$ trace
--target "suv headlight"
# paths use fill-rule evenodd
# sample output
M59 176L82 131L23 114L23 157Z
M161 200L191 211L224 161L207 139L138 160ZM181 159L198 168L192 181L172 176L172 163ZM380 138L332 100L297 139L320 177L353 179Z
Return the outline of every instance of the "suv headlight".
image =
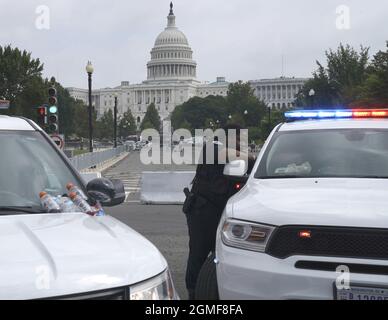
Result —
M176 300L178 299L169 270L166 270L164 273L156 277L138 284L130 287L130 299L133 300Z
M228 246L246 250L261 252L265 252L268 241L272 233L275 229L275 227L231 219L224 222L221 232L221 237L224 244Z

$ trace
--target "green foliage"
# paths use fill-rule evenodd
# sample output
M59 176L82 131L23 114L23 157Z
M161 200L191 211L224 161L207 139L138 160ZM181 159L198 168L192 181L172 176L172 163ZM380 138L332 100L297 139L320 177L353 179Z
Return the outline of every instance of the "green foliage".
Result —
M260 101L255 97L254 92L249 83L244 83L240 81L229 86L228 96L226 98L221 96L209 96L204 98L194 97L176 108L172 115L172 124L174 128L202 129L211 127L210 123L215 127L219 127L231 122L238 123L243 127L251 127L258 126L261 118L265 113L266 107L264 103ZM232 119L228 119L231 114Z
M348 45L341 44L336 51L330 50L326 52L327 68L317 61L318 68L313 74L313 78L305 84L304 88L298 94L296 102L297 106L319 107L332 108L330 107L347 106L360 97L360 88L367 78L367 74L369 59L369 49L361 47L359 52ZM315 92L315 96L310 96L309 93L312 88Z
M88 108L83 102L78 100L75 104L74 109L74 120L75 118L74 123L73 133L77 135L78 137L83 138L88 138L89 136L89 112ZM94 130L94 132L98 134L97 119L96 112L93 112L92 117L92 123Z
M17 48L14 49L9 45L4 47L0 46L0 98L6 99L11 101L11 108L16 106L13 103L17 97L27 89L31 90L31 81L37 82L41 78L43 67L39 59L33 59L27 51L22 51Z
M253 127L258 125L266 110L266 104L258 100L254 94L254 90L248 82L245 83L241 81L234 83L230 84L228 92L227 100L229 115L230 113L233 117L232 121L240 124L244 127Z
M46 91L47 85L45 81L41 78L37 77L33 77L24 87L23 91L14 98L13 102L11 102L11 108L7 114L14 115L18 115L23 116L29 118L33 120L37 120L37 116L36 107L46 102L47 98Z
M218 121L222 124L227 123L228 111L228 106L225 98L220 96L209 96L204 98L197 97L193 97L183 104L176 107L171 117L172 124L173 128L178 129L178 128L197 129L208 128L210 122L216 123Z
M281 110L271 109L270 112L268 111L266 116L261 120L260 125L260 137L258 137L262 140L265 140L276 126L281 123L285 122L284 111L285 110Z
M84 107L84 105L76 101L69 95L68 91L57 82L52 83L51 81L42 78L43 65L39 59L33 59L30 53L8 46L0 47L0 99L6 99L11 101L11 105L10 110L0 112L5 114L23 116L37 121L37 116L36 107L48 103L48 89L53 83L57 90L59 119L59 131L67 136L82 132L82 136L87 136L88 122L82 123L82 117L79 118L79 109ZM81 126L86 125L86 127Z
M355 102L355 104L360 103L368 105L375 107L381 105L388 105L388 41L386 51L379 51L374 57L368 69L368 76L366 80L361 88L361 97L360 101Z
M157 111L154 103L151 103L148 108L145 116L141 124L141 128L142 130L149 129L155 129L160 132L161 126L161 120Z
M120 137L127 137L131 135L135 135L137 130L136 123L134 118L130 110L128 109L120 119L119 121L118 128L118 133Z
M109 110L104 112L103 116L97 121L96 125L95 136L100 139L109 140L113 140L114 132L114 119L113 112L110 108Z

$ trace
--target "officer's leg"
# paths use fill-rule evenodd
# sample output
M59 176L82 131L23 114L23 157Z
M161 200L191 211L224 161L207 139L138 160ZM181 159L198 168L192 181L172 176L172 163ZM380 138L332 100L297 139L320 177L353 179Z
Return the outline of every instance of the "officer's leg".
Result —
M194 299L194 292L198 276L201 269L210 252L214 250L216 233L220 215L217 209L211 205L206 205L199 209L195 209L187 216L187 220L190 240L189 245L189 255L186 273L186 284L189 294L190 299Z

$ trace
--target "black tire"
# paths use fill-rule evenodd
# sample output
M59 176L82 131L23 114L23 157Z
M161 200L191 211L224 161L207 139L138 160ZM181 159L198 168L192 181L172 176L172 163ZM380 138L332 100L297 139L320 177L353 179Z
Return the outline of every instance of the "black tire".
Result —
M202 267L198 277L195 292L195 300L205 300L212 301L219 300L218 286L217 279L216 270L216 266L214 262L215 256L213 252L207 259Z

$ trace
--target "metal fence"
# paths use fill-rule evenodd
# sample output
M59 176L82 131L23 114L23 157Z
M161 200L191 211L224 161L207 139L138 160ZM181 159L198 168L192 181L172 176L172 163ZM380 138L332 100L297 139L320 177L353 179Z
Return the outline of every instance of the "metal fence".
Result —
M107 150L84 154L70 158L70 160L75 168L80 171L86 169L97 166L118 156L125 152L129 151L127 146L121 146L116 148Z

